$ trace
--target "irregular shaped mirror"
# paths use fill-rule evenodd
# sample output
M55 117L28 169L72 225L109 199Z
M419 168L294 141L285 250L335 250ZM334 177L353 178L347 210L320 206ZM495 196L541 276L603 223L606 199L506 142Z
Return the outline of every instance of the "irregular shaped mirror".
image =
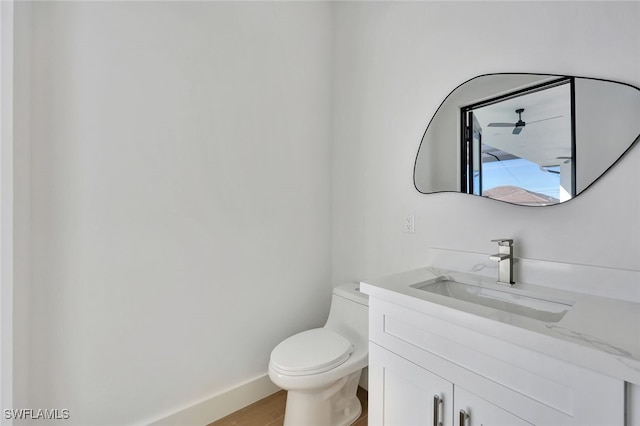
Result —
M580 194L619 160L640 138L640 89L628 84L598 79L568 76L533 74L489 74L474 78L460 85L445 98L425 131L415 162L414 181L417 191L424 193L452 191L478 195L519 205L544 206L565 202Z

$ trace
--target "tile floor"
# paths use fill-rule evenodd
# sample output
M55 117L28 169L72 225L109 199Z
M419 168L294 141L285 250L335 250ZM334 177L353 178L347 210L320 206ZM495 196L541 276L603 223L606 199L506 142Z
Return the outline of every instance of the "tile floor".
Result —
M283 426L286 398L286 392L282 390L272 395L261 400L210 424L208 426ZM363 411L361 415L358 419L352 426L367 426L368 408L368 392L359 386L357 394L361 402Z

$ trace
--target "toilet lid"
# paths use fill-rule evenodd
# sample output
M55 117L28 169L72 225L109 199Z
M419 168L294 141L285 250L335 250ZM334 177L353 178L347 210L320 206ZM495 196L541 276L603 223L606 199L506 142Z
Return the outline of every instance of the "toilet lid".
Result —
M275 347L271 354L271 366L278 372L289 375L315 374L332 369L346 361L353 350L352 344L344 337L328 329L320 328L302 332L288 338Z

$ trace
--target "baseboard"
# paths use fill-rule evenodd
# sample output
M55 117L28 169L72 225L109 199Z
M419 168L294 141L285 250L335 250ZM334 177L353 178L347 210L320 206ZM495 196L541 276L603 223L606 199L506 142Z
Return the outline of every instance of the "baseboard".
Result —
M158 420L148 423L149 426L182 426L186 425L203 426L226 416L236 411L270 395L281 389L273 384L266 374L250 381L230 390L218 394L180 410Z

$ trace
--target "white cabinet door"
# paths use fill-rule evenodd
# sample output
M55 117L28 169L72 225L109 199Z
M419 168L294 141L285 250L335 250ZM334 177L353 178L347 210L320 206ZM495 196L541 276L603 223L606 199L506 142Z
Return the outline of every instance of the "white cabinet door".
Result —
M453 424L451 416L453 404L453 384L434 374L376 345L371 342L369 358L369 424L374 425L397 426L438 425L439 423L445 426Z
M455 426L531 426L532 424L499 407L456 385L455 390L454 413L455 418L454 423ZM514 407L516 412L518 407Z

